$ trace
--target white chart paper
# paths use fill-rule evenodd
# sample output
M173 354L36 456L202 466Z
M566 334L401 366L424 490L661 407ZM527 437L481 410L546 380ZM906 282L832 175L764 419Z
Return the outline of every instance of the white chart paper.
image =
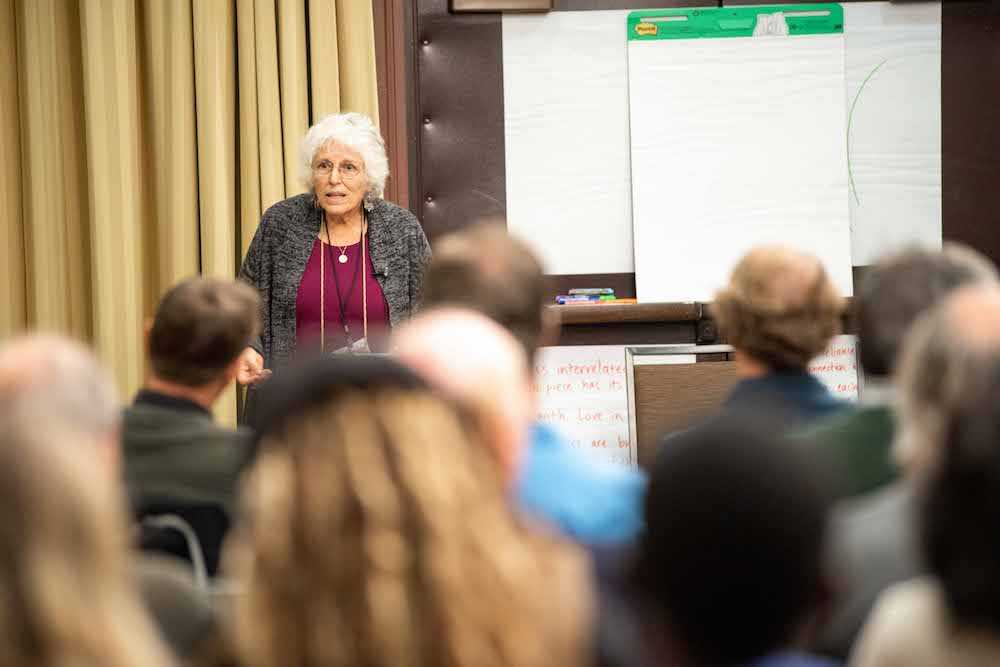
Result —
M834 337L824 353L811 361L809 365L809 371L815 376L837 397L853 402L857 401L859 397L859 372L857 352L857 337L853 335L841 335Z
M916 3L845 3L846 66L849 137L850 204L853 264L870 265L885 253L909 244L940 247L942 234L941 211L941 4L936 2Z
M509 229L533 245L544 261L548 273L560 274L633 272L627 106L627 69L625 27L628 11L585 11L503 16L503 46L507 219Z
M838 289L847 296L852 293L844 105L844 39L840 34L793 37L664 40L629 43L629 71L633 197L633 225L638 300L643 301L710 301L741 255L759 244L784 244L819 256Z
M553 427L569 440L571 444L595 462L637 466L636 452L630 441L625 350L624 346L560 346L541 348L536 362L535 385L539 408L539 420Z

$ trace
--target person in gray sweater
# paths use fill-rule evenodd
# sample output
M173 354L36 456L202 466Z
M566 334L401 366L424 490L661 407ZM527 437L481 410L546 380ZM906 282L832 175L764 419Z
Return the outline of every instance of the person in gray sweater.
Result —
M409 318L418 307L423 270L430 257L430 246L415 215L381 198L389 169L384 143L371 119L359 113L329 115L313 126L303 139L300 154L300 179L308 192L280 201L265 211L242 265L239 277L257 289L261 297L261 333L243 353L237 379L242 384L255 384L269 375L268 371L285 365L295 352L384 351L390 329Z
M257 335L259 299L253 289L237 281L195 277L178 284L163 297L148 334L150 376L122 417L122 443L125 480L133 511L138 518L154 514L177 514L191 524L201 544L210 574L217 568L218 551L228 526L229 512L234 503L240 471L247 459L248 441L246 434L215 423L210 409L235 378L240 356L249 341Z

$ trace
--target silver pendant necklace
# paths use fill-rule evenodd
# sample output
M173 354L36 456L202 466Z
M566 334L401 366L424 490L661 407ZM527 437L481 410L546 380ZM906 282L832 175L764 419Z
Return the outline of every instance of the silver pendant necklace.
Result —
M327 242L331 245L339 250L339 254L338 259L339 263L343 264L347 263L349 259L346 252L348 246L342 247L332 243L332 238L329 234L329 228L324 213L323 219L327 232ZM364 225L364 219L362 216L362 225Z

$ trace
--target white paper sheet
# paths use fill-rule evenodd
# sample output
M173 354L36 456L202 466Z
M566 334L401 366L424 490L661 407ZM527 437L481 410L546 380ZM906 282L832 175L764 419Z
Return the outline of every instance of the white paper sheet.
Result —
M530 243L539 252L550 274L633 272L627 112L627 62L625 52L625 24L628 11L587 11L503 16L503 48L507 215L509 228Z
M844 3L846 47L847 107L850 114L849 134L850 196L853 264L862 266L874 263L882 254L912 243L941 247L941 107L940 102L941 6L938 2L902 3L875 2L871 3Z
M844 35L820 35L799 37L696 39L630 42L628 47L633 220L637 294L640 301L709 301L726 280L735 262L749 249L759 244L780 243L814 253L822 260L835 285L846 296L852 292L844 104Z
M839 335L834 338L824 353L812 360L809 366L809 371L815 376L837 397L853 402L859 399L859 374L857 354L857 337L852 335Z
M539 419L559 431L578 449L596 462L637 466L636 449L630 444L625 351L624 346L560 346L541 348L536 363L535 387L539 405Z

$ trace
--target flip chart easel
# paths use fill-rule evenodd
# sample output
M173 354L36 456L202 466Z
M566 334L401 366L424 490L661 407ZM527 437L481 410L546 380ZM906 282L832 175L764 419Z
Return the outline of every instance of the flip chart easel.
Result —
M632 204L637 294L640 301L682 302L711 300L741 255L760 244L784 244L818 255L841 293L852 294L851 245L847 175L843 11L839 4L818 4L632 12L627 22Z

